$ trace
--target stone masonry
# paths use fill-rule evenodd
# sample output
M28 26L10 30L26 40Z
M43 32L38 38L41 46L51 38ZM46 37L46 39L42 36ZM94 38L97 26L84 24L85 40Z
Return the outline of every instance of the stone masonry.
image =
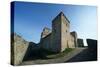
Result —
M75 31L71 32L70 31L70 22L63 13L64 12L59 13L52 21L52 29L50 29L46 27L44 28L42 34L41 32L41 37L40 41L38 45L40 46L36 47L31 47L34 46L35 43L31 42L33 43L25 41L23 38L15 33L12 33L11 36L11 64L14 65L18 65L22 63L23 59L28 56L28 53L30 56L33 50L33 53L36 48L37 50L41 48L49 50L55 52L61 52L65 50L67 48L73 48L78 47L77 42L77 33Z
M61 52L65 50L67 48L73 48L77 47L77 34L74 30L74 32L70 32L70 22L64 14L65 13L61 12L52 20L52 30L46 27L44 28L42 34L41 35L41 39L40 43L41 47L42 48L56 52Z
M11 64L14 65L20 65L18 64L22 63L22 61L26 53L27 49L29 45L29 42L25 41L22 37L14 33L11 35Z

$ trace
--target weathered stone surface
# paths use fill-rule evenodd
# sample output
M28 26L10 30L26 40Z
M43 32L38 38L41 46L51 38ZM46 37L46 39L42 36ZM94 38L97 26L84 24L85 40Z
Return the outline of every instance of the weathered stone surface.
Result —
M43 32L41 34L41 38L43 38L50 34L51 32L51 30L49 28L45 27L44 26Z
M23 59L23 61L30 60L37 59L38 55L39 57L39 52L38 52L40 48L41 47L37 44L33 42L29 42L29 46L28 46L27 50Z
M78 38L77 40L78 46L79 47L84 47L83 39Z
M14 33L14 34L11 35L11 64L14 65L19 65L22 61L27 50L29 43L26 41L20 36Z
M97 40L91 39L87 39L87 43L89 48L97 48Z
M97 40L91 39L86 39L87 41L88 46L88 50L91 54L91 56L89 56L93 59L91 60L97 60Z
M78 48L77 39L77 33L74 31L70 33L73 37L71 38L74 38L74 42L73 42L76 48L77 46Z
M61 52L65 50L67 48L73 48L77 47L77 33L75 32L71 32L70 34L70 23L66 16L65 16L63 12L61 12L53 19L52 24L52 29L51 33L49 28L44 28L42 34L40 43L41 47L55 52Z

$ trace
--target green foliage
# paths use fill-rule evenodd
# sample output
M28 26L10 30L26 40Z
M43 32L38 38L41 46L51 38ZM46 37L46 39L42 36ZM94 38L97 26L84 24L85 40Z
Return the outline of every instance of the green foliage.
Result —
M63 53L67 53L73 50L73 48L66 48L63 52Z
M59 58L64 56L75 49L71 48L67 48L62 52L50 55L46 56L49 58L47 59Z
M73 51L73 48L67 48L62 52L57 53L46 49L41 48L40 50L39 48L38 54L41 59L51 59L58 58L62 57L66 55L70 52Z

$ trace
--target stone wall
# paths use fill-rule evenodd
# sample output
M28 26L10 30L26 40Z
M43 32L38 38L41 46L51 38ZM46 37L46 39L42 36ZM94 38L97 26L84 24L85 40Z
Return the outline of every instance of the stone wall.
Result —
M83 39L78 38L77 40L78 46L79 47L84 47L84 44Z
M58 52L61 50L61 18L60 14L56 16L52 22L52 38L51 36L52 40L50 41L52 41L53 51Z
M41 38L43 38L50 34L51 32L51 30L49 28L45 27L44 26L43 31L41 34Z
M69 48L69 44L70 34L70 24L66 19L63 13L61 15L61 51L63 51L67 48Z
M47 49L50 50L54 51L55 52L61 52L65 50L67 48L75 48L77 45L77 33L75 31L70 33L70 22L69 21L63 13L62 12L60 13L53 19L52 24L52 33L51 31L49 36L49 30L51 29L46 28L43 30L41 39L41 43L42 47Z
M78 47L77 40L77 33L74 31L69 33L73 36L71 37L74 38L74 41L71 42L74 42L74 46L77 47Z
M92 60L97 60L97 48L98 50L97 45L97 40L93 39L86 39L88 46L88 51L89 51L91 56L90 56Z
M75 48L75 40L74 35L73 37L70 33L68 40L68 45L69 47L67 48Z
M29 43L30 42L25 41L22 37L14 33L14 34L11 35L11 64L14 65L19 65L22 61L24 57L28 47Z
M42 38L40 43L41 47L41 48L49 50L51 49L51 34L47 35L46 37Z
M97 40L91 39L86 39L88 46L88 48L91 48L96 49L97 47Z

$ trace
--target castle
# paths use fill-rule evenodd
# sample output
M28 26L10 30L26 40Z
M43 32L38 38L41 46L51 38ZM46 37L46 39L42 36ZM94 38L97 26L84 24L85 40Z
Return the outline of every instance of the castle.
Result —
M57 52L61 52L65 50L67 48L73 48L78 47L77 42L77 33L75 31L71 32L70 31L70 22L64 14L65 13L61 12L52 20L52 30L46 27L44 28L42 33L41 34L40 44L41 48L42 48L52 51Z

